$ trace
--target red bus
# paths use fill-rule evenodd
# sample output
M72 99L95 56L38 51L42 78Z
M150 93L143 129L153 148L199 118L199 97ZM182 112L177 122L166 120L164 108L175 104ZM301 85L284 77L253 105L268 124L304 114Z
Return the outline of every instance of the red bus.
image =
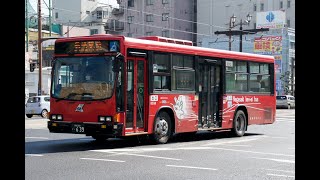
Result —
M132 38L105 34L88 36L64 38L56 40L52 72L51 97L51 110L48 123L48 130L53 133L77 133L92 137L97 140L104 140L111 137L121 137L139 135L148 135L157 143L166 143L175 134L188 132L192 134L201 131L208 131L231 130L235 136L243 136L248 125L259 124L272 124L275 120L276 104L274 58L269 56L192 46L192 42L182 40L160 37L152 37Z

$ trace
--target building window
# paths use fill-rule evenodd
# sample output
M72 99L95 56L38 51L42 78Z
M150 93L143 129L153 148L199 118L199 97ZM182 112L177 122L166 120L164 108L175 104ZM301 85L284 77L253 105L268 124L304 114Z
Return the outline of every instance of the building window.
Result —
M126 17L128 18L128 23L132 23L134 19L134 16L130 16Z
M134 7L134 0L128 0L128 7Z
M162 0L162 4L168 4L170 2L167 0Z
M280 1L280 9L284 8L283 7L283 1Z
M147 0L146 5L148 6L149 5L153 5L155 3L153 1L155 0Z
M287 27L290 27L290 21L291 20L287 19Z
M90 11L86 11L86 14L90 14Z
M260 6L260 11L264 11L264 3L261 3Z
M97 34L98 34L98 29L90 29L90 35Z
M132 37L134 35L131 33L127 33L127 37Z
M152 14L148 14L147 16L146 14L146 22L153 22L153 15Z
M150 32L146 32L146 36L152 36L153 35L153 31L148 31Z
M253 11L257 11L257 5L255 4L253 4Z
M102 11L97 11L97 19L102 19Z
M162 32L162 37L169 37L169 30L165 30L163 31Z
M169 13L163 13L162 16L162 21L168 21L169 17Z
M58 19L58 12L55 13L55 18Z
M291 4L290 5L291 1L289 0L287 2L287 8L290 8Z

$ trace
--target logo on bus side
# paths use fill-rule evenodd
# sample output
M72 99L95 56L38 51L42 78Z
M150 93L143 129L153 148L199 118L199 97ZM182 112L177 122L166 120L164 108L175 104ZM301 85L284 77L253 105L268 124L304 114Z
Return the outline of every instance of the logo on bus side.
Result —
M83 108L84 104L79 104L76 109L75 111L78 112L83 112Z

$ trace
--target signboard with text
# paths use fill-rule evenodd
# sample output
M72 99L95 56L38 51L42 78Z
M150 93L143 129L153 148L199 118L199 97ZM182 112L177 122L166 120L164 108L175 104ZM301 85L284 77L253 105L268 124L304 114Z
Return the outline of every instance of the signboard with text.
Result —
M255 37L254 40L254 53L268 55L280 55L282 52L282 36L268 36L264 37Z
M257 12L256 19L256 28L259 29L264 28L275 29L279 29L284 28L284 27L286 20L285 16L285 12L281 11L268 11L264 12Z

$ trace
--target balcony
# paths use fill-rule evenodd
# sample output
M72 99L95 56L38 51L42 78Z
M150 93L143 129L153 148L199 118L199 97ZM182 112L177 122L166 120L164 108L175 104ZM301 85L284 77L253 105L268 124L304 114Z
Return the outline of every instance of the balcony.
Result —
M119 20L111 20L107 22L105 28L105 30L111 31L115 31L124 30L124 22L120 22Z
M112 14L115 15L120 15L124 14L124 8L122 7L118 8L114 8L112 11Z

